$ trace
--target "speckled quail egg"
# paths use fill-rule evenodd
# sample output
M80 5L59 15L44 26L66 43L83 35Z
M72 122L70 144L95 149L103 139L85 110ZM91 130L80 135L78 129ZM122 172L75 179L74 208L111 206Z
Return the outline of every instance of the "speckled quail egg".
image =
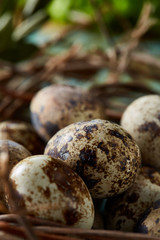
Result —
M160 237L160 199L156 201L142 214L142 215L140 219L137 224L136 228L136 232L144 233L152 236L159 237Z
M93 198L106 198L122 192L132 185L137 175L141 162L141 158L139 149L132 137L121 127L117 124L112 123L106 120L97 119L93 120L74 123L58 131L49 141L45 149L45 153L53 157L63 160L75 171L80 175L86 184Z
M23 159L27 157L31 156L31 154L25 147L18 143L11 140L0 140L0 153L7 150L9 154L9 167L10 169L16 164Z
M8 167L9 172L13 167L16 164L23 159L27 157L31 156L31 153L23 146L13 141L9 140L0 140L0 162L1 160L1 154L7 150L9 158ZM0 203L2 203L5 207L7 211L7 207L5 201L4 192L2 186L0 189ZM0 187L2 184L2 182L0 178ZM0 213L2 211L3 213L3 209L1 209L0 209Z
M134 184L124 193L111 199L111 200L107 202L105 210L105 227L107 227L107 229L133 232L138 220L143 213L152 203L160 198L160 173L154 169L147 167L143 167Z
M25 207L28 214L34 216L64 224L74 227L85 228L91 228L93 223L94 217L94 207L92 199L90 194L85 184L81 178L69 167L63 162L46 155L34 155L23 160L16 165L12 170L10 175L10 179L12 183L15 190L20 198L18 204Z
M0 139L7 139L12 140L22 145L27 149L34 155L35 154L42 154L44 150L44 144L42 140L39 136L34 129L31 124L21 121L15 121L11 120L13 121L5 121L0 123Z
M78 87L65 86L61 85L51 85L40 90L32 99L30 108L31 110L31 120L34 127L39 134L43 139L47 141L59 130L70 124L78 121L89 120L97 118L104 118L104 111L97 99L87 92Z
M158 169L160 169L160 114L160 96L158 95L148 95L141 97L132 102L126 109L123 114L121 121L121 123L122 127L126 129L132 136L135 140L140 148L142 156L142 163L149 165Z

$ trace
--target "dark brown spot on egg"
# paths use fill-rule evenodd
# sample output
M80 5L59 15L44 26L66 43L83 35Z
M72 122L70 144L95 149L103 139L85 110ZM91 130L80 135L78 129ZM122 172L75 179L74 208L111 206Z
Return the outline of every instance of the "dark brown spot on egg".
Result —
M80 140L80 139L84 137L83 135L79 133L79 134L76 135L76 138Z
M113 148L115 148L119 145L118 144L112 141L113 142L109 141L108 140L107 145Z
M33 199L32 200L31 196L27 196L26 200L27 198L27 201L31 203Z
M77 104L77 101L76 101L72 99L71 100L70 98L69 102L74 108Z
M64 210L63 211L64 218L65 220L67 225L72 225L76 223L81 218L81 214L80 213L76 211L76 209L69 207L68 207Z
M60 129L58 125L59 124L54 124L48 121L48 122L45 123L45 128L49 136L52 137L55 133L59 131Z
M156 224L158 224L160 220L160 218L157 218L155 221Z
M84 185L83 186L81 181L82 181L66 164L60 160L55 160L54 158L54 161L49 161L46 166L42 167L42 169L47 176L48 176L50 183L55 183L60 191L68 198L73 201L80 202L80 198L78 197L77 196L77 189L80 189L81 193L82 196L84 192L86 196L86 189Z
M126 166L127 162L125 161L128 159L124 158L122 158L124 159L119 162L120 164L120 169L121 171L125 171L126 170Z
M93 131L98 129L96 124L88 126L84 126L83 130L86 132L86 138L89 139L91 138L91 134Z
M158 200L155 202L154 201L153 208L153 209L157 209L160 208L160 199Z
M158 136L160 136L160 128L157 124L157 123L153 121L151 122L146 122L143 124L139 126L138 131L143 133L144 132L150 132L151 134L152 139L153 139Z
M45 190L43 191L46 198L50 198L51 193L49 187L45 188L47 189L43 189Z
M134 193L133 193L132 194L127 196L127 202L129 203L133 203L138 201L136 200L138 200L140 196L138 194Z
M127 147L128 145L126 137L118 132L119 131L113 130L109 130L109 134L112 136L113 136L122 140L123 144Z
M84 149L80 150L80 152L79 157L81 161L83 164L84 165L86 164L93 167L96 167L97 162L96 155L96 151L92 149L82 148Z
M86 176L82 176L83 179L87 186L89 190L93 189L95 186L96 185L102 180L100 179L92 179Z
M97 147L103 151L103 153L104 151L107 156L109 153L109 151L105 143L104 142L100 142Z
M144 174L145 178L147 178L152 182L150 183L157 184L159 186L160 186L160 182L159 175L156 174L157 172L155 169L147 167L144 167L143 170L143 176Z

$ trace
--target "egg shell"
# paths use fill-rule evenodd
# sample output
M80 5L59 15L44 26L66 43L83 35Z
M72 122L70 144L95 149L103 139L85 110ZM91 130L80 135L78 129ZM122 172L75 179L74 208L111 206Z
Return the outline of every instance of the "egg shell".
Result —
M142 162L155 168L160 169L160 160L159 162L160 156L160 102L160 96L158 95L148 95L141 97L132 102L126 109L123 114L121 119L121 123L122 127L126 129L132 136L135 140L140 148L142 156Z
M17 192L20 197L19 203L21 206L25 206L27 213L30 215L53 221L75 227L86 228L91 228L93 224L94 216L94 208L92 199L88 190L85 184L79 176L70 168L63 162L46 155L36 155L27 158L22 161L15 166L12 170L10 175L10 179L12 183L14 188Z
M13 121L5 121L0 123L0 139L8 139L16 142L22 145L32 153L33 155L38 154L42 154L44 150L44 143L37 133L36 132L30 123L25 122L21 121L15 121L11 120Z
M31 153L23 146L22 145L10 140L0 140L0 156L3 152L8 151L9 160L8 163L8 170L10 171L13 167L15 165L20 161L25 158L31 156ZM1 203L3 207L4 206L4 210L3 208L0 210L0 212L6 211L8 207L7 206L5 200L4 191L1 178L0 180L0 205Z
M31 112L31 120L34 127L40 136L46 141L47 141L59 130L70 124L78 121L89 120L97 118L104 118L105 114L103 108L101 107L102 103L100 104L96 98L91 96L88 92L81 89L81 88L62 85L51 85L40 90L33 98L31 102L30 108Z
M139 149L130 135L121 127L117 124L112 123L106 120L97 119L89 121L79 122L70 125L61 130L50 139L45 149L45 153L53 157L63 160L75 171L80 175L86 184L93 198L106 198L122 192L131 186L135 180L141 163L141 159Z
M151 236L160 237L160 204L160 199L159 199L150 206L142 215L140 219L137 224L136 228L136 232L144 233L149 235Z
M124 193L123 194L111 199L112 200L108 201L104 212L105 212L105 226L107 229L133 232L138 221L138 220L143 213L152 203L160 198L160 173L154 169L153 168L143 167L135 182L131 188L130 188Z
M1 153L6 150L8 151L9 157L9 167L10 169L16 164L20 161L27 157L31 156L31 154L25 147L18 143L11 140L0 140L0 153Z

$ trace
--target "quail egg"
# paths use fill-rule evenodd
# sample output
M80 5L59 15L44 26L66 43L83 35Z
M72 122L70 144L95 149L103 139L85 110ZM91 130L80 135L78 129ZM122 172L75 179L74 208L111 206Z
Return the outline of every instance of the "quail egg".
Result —
M7 149L9 156L9 167L10 169L17 163L23 159L29 156L31 156L31 154L25 147L18 143L11 140L0 140L0 153L4 151L6 150L4 149Z
M49 220L68 225L73 227L86 228L91 228L93 224L94 216L94 207L92 199L88 190L85 184L81 178L68 166L62 161L58 160L46 155L34 155L23 160L16 165L12 170L10 174L10 179L14 189L16 190L18 196L20 196L18 203L21 207L25 207L27 214Z
M117 196L109 201L107 202L105 210L105 227L107 227L107 229L133 232L138 221L138 220L145 210L155 201L159 199L160 199L160 173L154 169L152 168L147 167L143 167L135 182L126 192L121 195Z
M137 224L136 228L136 232L144 233L153 236L160 237L160 199L156 201L142 214L142 215L140 219Z
M34 127L40 136L46 141L47 141L59 130L70 124L78 121L89 120L96 118L104 118L105 114L103 109L97 99L87 92L81 89L81 88L62 85L51 85L40 90L32 99L30 108L31 110L31 120Z
M31 153L23 146L13 141L9 140L0 140L0 162L1 160L1 156L2 152L3 152L7 150L8 152L8 158L9 156L8 163L8 170L10 171L13 167L16 164L23 159L29 156L31 156ZM4 205L7 211L7 207L6 205L4 193L2 185L2 181L0 178L0 186L1 184L0 193L0 205L2 202L2 206ZM1 213L1 208L0 211ZM2 211L3 213L3 208Z
M42 154L44 150L44 143L33 128L31 124L21 121L5 121L0 123L0 139L8 139L16 142L22 145L27 149L34 155L35 154Z
M93 198L106 198L122 192L131 186L135 180L141 163L141 158L139 149L135 142L126 130L125 130L117 124L110 122L106 120L97 119L93 120L74 123L60 130L51 138L46 146L44 153L51 156L62 160L81 176L90 191Z
M158 95L147 95L137 99L134 101L127 107L122 116L121 123L122 127L126 129L132 136L135 140L140 148L142 156L142 163L149 165L155 168L160 169L160 134L160 96Z

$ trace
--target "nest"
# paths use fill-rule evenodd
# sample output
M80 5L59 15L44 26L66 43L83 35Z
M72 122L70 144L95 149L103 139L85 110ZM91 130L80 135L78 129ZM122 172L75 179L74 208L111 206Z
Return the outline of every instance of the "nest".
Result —
M106 117L110 120L115 122L119 122L124 110L130 102L139 96L150 94L159 94L158 90L152 88L150 79L154 79L157 83L160 79L160 60L152 56L147 53L136 51L140 39L150 26L154 24L154 21L150 19L151 6L147 4L144 8L136 27L129 35L124 47L124 43L116 46L108 52L96 51L89 53L82 54L80 50L80 46L73 45L69 50L62 54L57 56L47 56L44 52L53 42L43 46L34 58L28 62L16 65L0 61L0 121L11 119L15 119L29 121L29 108L30 102L35 93L44 86L55 83L62 78L73 77L81 80L88 79L93 82L88 90L96 97L105 104ZM131 240L155 240L159 238L136 233L131 233L98 229L87 230L85 229L77 229L62 225L49 221L25 215L23 209L19 209L16 204L15 197L12 187L8 179L8 172L7 168L8 154L1 156L2 161L1 168L1 179L6 190L9 194L11 203L13 207L13 213L8 213L2 202L0 206L1 210L0 221L0 230L9 234L2 239L12 239L14 235L25 239L66 240L88 239L101 240L99 239L114 240L126 239ZM103 84L98 84L93 81L94 74L103 69L108 69L109 73L106 80ZM123 74L130 75L130 81L126 83L120 80ZM57 41L65 35L63 34ZM21 113L19 118L19 111Z

